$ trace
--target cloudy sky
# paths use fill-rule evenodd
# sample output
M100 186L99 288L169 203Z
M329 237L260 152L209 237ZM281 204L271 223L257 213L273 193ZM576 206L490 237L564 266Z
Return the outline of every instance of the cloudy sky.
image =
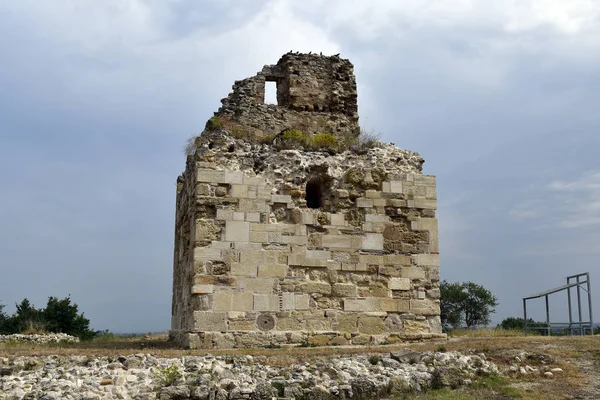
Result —
M26 297L41 308L49 296L71 296L90 319L94 328L122 332L162 331L169 328L176 177L184 169L183 147L187 138L198 133L237 80L254 74L289 50L338 54L353 61L358 82L360 123L364 128L381 133L383 139L420 153L426 160L424 173L438 175L440 237L442 277L451 281L474 281L491 290L500 300L493 322L521 314L521 297L563 284L565 276L588 270L598 285L594 295L596 310L600 310L600 37L600 2L596 0L377 0L103 0L0 0L0 301L14 312L14 303ZM563 298L550 299L557 306Z

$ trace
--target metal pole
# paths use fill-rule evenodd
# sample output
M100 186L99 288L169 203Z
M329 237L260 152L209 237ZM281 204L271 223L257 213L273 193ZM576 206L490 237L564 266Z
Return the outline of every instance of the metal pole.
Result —
M547 294L545 297L546 315L546 317L547 331L549 337L551 332L550 326L550 322L549 305L549 299Z
M594 333L592 308L591 287L589 272L585 274L587 275L587 292L588 296L589 312L589 317L591 334L593 335Z
M582 333L582 318L581 299L581 294L580 279L579 274L576 278L577 286L578 310L580 336Z
M526 337L528 333L527 320L527 316L526 303L526 299L523 299L523 303L524 321L524 333Z
M572 311L571 296L570 291L571 287L567 288L568 298L568 303L569 323L569 331L570 335L573 335L572 318ZM570 284L570 279L568 276L567 281L567 285Z

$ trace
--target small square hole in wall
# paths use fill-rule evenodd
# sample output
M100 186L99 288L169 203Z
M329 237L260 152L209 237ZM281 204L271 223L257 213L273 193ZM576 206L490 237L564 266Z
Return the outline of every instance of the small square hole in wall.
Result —
M264 104L278 104L277 99L277 83L273 81L266 81L265 84L265 91Z

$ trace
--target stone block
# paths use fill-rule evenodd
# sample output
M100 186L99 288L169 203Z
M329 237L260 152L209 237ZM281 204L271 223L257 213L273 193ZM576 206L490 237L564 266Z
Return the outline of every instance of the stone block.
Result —
M234 292L231 296L231 310L236 311L242 311L249 312L253 311L253 293L249 292Z
M194 311L194 331L217 331L222 332L227 330L226 321L226 312L201 311Z
M231 274L234 276L251 276L256 277L258 273L258 269L257 265L248 264L246 263L235 262L231 264Z
M306 253L306 259L327 261L327 260L331 259L331 253L330 251L320 250L307 250Z
M243 178L243 184L250 185L264 185L265 181L262 177L258 176L250 176L244 175Z
M279 242L285 244L291 244L296 245L303 246L307 245L308 241L308 237L306 236L296 236L286 235L282 235L280 236L279 237ZM278 241L273 241L276 242Z
M397 303L397 311L400 312L409 312L410 310L410 300L408 299L396 299Z
M403 278L414 279L425 279L425 271L423 268L417 267L403 267L401 271L401 274Z
M364 263L357 263L355 269L358 272L366 272L368 269L368 265Z
M208 294L213 293L214 289L214 285L205 285L197 284L192 286L192 294Z
M233 215L233 220L236 221L244 221L245 219L245 213L243 212L234 212Z
M367 250L383 250L383 235L379 233L366 233L362 240L362 249Z
M279 297L278 295L264 294L253 294L253 311L270 311L275 312L280 310Z
M201 183L196 186L196 195L199 196L210 196L210 185L205 183Z
M436 184L436 177L432 175L414 175L414 184L417 185L422 186L420 185L427 186L435 186Z
M206 169L199 168L197 171L197 182L214 183L225 183L225 171L221 171Z
M341 332L348 332L352 333L357 332L358 328L357 322L358 318L357 314L343 314L336 317L337 324L337 330Z
M329 215L330 219L330 225L339 226L344 226L345 224L345 215L341 213L332 213Z
M352 237L347 235L322 235L322 247L331 248L352 248Z
M435 187L426 187L425 194L426 198L429 199L436 199L437 196Z
M429 324L427 320L414 320L404 319L403 324L405 334L429 333Z
M301 217L301 223L306 225L310 225L314 224L314 214L311 212L302 212Z
M375 316L371 316L361 315L358 319L358 331L364 334L377 335L385 333L385 324L383 319Z
M225 236L225 241L238 242L249 242L250 238L249 236L250 230L250 223L242 221L230 221L226 221Z
M357 198L356 201L356 206L359 208L372 208L373 206L373 199L363 198Z
M379 298L373 297L363 298L351 299L347 298L343 300L344 311L361 312L380 311L380 305Z
M239 200L238 207L239 211L264 213L268 212L269 208L265 200L259 199L252 199L240 198Z
M194 250L194 261L222 261L222 254L220 249L216 249L211 247L195 247Z
M412 256L416 259L415 260L417 265L422 266L438 266L440 265L440 261L439 254L420 254Z
M414 208L423 209L433 209L433 210L437 209L437 200L421 198L415 198L412 205Z
M228 209L217 209L216 214L216 219L219 220L233 220L233 211Z
M365 221L368 222L372 222L379 223L388 222L390 221L390 217L386 215L372 214L366 214L365 217Z
M329 336L321 334L316 334L318 335L311 335L308 339L308 343L309 345L318 346L326 346L328 345L330 340Z
M225 171L225 183L232 184L242 184L244 175L242 171Z
M260 213L256 212L247 212L246 215L245 220L249 222L253 222L258 223L260 222Z
M238 198L247 198L248 196L248 185L244 185L232 184L231 187L230 196Z
M231 249L231 242L213 241L212 241L210 247L214 249L226 250Z
M219 240L221 235L221 226L217 225L214 220L210 219L211 220L203 219L197 219L195 225L195 234L194 239L197 241L204 241L208 240L210 241L215 240Z
M388 202L388 200L383 198L379 198L377 199L373 199L373 203L374 207L386 207Z
M357 289L355 285L354 284L346 283L334 283L332 286L332 294L333 296L342 297L356 297L357 293Z
M383 263L383 256L377 255L360 255L359 258L359 262L362 263L369 265L379 265Z
M387 255L383 255L383 265L403 266L407 266L411 265L411 257L407 255L399 254L391 254Z
M293 293L282 293L281 298L281 310L286 311L295 310L295 294Z
M416 315L433 316L440 315L440 306L439 301L435 300L430 300L426 299L420 300L416 299L411 301L410 307L410 311Z
M307 293L318 293L326 295L331 295L332 288L330 284L326 282L308 281L300 283L300 291Z
M400 290L404 291L412 289L411 288L411 280L408 278L390 278L389 283L389 288L392 290Z
M385 193L391 193L391 182L387 181L386 182L382 182L382 192Z
M366 190L365 195L368 198L374 199L379 198L381 198L381 192L376 190Z
M262 264L258 265L258 277L261 278L282 278L286 276L288 267L286 264L270 264Z
M250 242L255 243L267 243L268 241L268 233L266 232L260 232L250 231L249 236Z
M248 277L239 280L239 288L244 291L251 293L261 293L272 294L274 290L274 279L266 278L256 278Z
M274 203L286 203L292 202L292 199L290 195L271 195L271 202Z
M390 184L390 193L398 194L403 193L403 185L401 181L391 181Z
M309 309L309 305L310 297L308 294L296 294L294 295L295 303L295 309L298 310L307 310Z
M244 319L238 320L231 320L230 318L229 323L229 330L232 331L253 331L257 330L257 328L254 320L248 320ZM252 302L249 303L252 304Z
M213 311L219 312L224 311L232 311L232 292L228 290L226 291L221 291L213 293Z
M398 310L398 304L397 299L389 298L380 298L380 309L381 311L390 312L397 312Z

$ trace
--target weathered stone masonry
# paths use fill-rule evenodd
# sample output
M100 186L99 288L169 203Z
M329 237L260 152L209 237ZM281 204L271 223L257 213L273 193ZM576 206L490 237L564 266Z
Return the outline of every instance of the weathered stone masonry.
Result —
M233 129L252 128L248 132L256 136L271 135L287 128L302 130L307 133L330 132L343 139L356 134L358 123L355 84L351 63L338 57L287 54L274 66L264 67L262 75L235 83L234 90L216 114L223 122L222 127L204 131L197 141L197 149L187 160L186 171L178 178L173 282L172 337L183 345L193 348L266 346L307 343L319 345L372 344L442 336L439 315L439 253L437 233L435 177L421 174L423 159L416 153L386 143L364 151L305 151L300 149L276 150L273 146L231 133ZM279 106L261 104L260 91L265 79L278 79Z

